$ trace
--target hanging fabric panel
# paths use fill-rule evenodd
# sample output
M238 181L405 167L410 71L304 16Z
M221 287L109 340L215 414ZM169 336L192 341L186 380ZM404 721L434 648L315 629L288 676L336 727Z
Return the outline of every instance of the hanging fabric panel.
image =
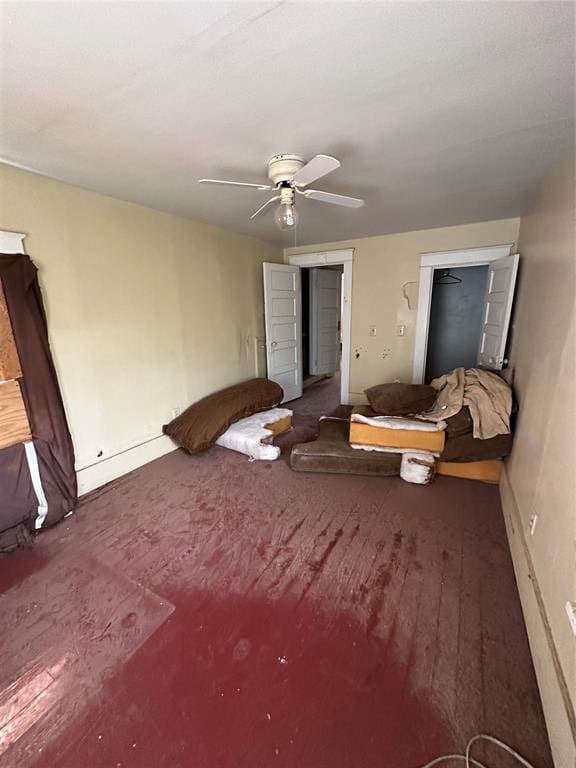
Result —
M0 532L23 523L31 530L54 524L75 508L77 490L73 448L49 345L46 318L35 266L27 255L0 254L0 281L2 288L0 299L0 472Z

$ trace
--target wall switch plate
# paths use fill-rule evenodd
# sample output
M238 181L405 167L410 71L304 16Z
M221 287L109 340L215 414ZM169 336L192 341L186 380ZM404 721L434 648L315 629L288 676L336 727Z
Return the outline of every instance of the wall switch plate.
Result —
M570 602L572 601L567 601L565 605L566 610L571 627L573 633L576 637L576 603Z
M405 336L405 334L406 326L402 324L397 326L397 336L401 337Z
M377 329L375 325L371 325L373 326L369 326L369 334L371 337L375 337L377 334Z

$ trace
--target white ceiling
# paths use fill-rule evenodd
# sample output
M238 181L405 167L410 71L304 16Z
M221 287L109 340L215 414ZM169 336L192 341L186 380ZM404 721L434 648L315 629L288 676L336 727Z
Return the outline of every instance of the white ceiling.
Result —
M271 213L251 223L248 216L267 199L265 192L197 185L200 176L263 182L268 158L274 153L334 154L343 166L313 187L366 198L366 207L354 211L311 201L299 201L301 218L297 242L304 244L516 216L526 209L537 183L574 136L574 5L570 2L453 2L237 2L5 3L1 5L0 154L5 160L87 188L281 243L283 236L274 229Z

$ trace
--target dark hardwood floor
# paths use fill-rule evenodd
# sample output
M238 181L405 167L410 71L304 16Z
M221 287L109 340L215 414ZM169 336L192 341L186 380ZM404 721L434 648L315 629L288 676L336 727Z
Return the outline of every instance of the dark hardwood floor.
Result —
M483 731L504 739L540 768L552 765L496 487L441 477L428 487L409 485L400 479L300 474L290 471L286 453L295 441L312 438L318 416L338 406L332 381L312 387L295 406L295 430L280 439L285 453L276 463L249 462L245 456L216 447L196 458L177 451L138 470L85 498L74 516L38 537L34 548L0 559L0 765L63 768L383 768L415 768L443 752L462 751L468 737Z

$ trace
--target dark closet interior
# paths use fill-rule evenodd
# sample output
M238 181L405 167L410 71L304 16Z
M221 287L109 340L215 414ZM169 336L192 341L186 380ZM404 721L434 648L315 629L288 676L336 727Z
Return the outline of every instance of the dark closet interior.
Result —
M435 270L430 315L425 378L425 383L457 367L469 368L476 364L488 270L487 266L477 266Z

